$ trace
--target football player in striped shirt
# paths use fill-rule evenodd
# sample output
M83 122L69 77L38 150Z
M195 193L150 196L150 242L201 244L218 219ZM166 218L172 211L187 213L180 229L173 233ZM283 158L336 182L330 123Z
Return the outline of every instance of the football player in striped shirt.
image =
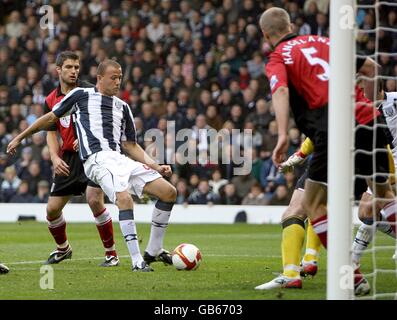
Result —
M21 133L10 142L7 149L7 153L14 154L17 147L23 139L38 131L46 128L57 121L61 117L72 113L79 144L79 155L84 164L84 171L89 179L100 186L111 201L118 206L120 227L132 260L132 271L149 272L154 270L148 265L155 261L161 261L168 264L172 264L171 256L163 247L163 241L173 205L176 200L176 189L161 176L170 176L172 172L170 166L157 164L137 143L134 119L129 105L115 95L119 92L122 76L121 66L115 61L107 60L99 64L97 71L97 84L95 88L76 88L68 93L61 102L54 106L53 110L35 121L32 125ZM133 201L131 194L142 197L144 192L151 194L158 199L153 210L151 232L149 241L143 258L140 251L136 225L134 218Z
M47 129L47 141L54 169L54 178L47 206L47 214L48 228L57 245L56 250L51 253L45 264L56 264L66 259L70 259L72 255L72 248L68 240L66 229L67 224L61 211L72 197L86 194L87 201L93 214L100 237L105 250L105 259L99 266L108 267L117 266L119 261L115 247L111 215L104 205L104 195L99 185L93 183L85 175L82 162L76 149L77 143L72 117L68 115L59 119L54 125ZM76 87L91 87L95 85L79 81L78 77L80 69L79 55L70 51L64 51L57 56L56 63L59 80L59 85L45 98L45 113L51 112L54 106L58 103L72 90ZM58 141L58 132L62 140L62 145Z

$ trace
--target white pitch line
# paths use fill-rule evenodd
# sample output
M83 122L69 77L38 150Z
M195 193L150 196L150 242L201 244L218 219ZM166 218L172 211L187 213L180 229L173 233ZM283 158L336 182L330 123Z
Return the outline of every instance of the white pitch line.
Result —
M281 258L281 255L229 255L225 254L221 255L217 254L207 254L204 256L211 257L239 257L248 258L252 257L257 258ZM28 261L8 262L4 262L4 264L9 265L17 265L38 264L44 264L45 260L36 260L32 261ZM101 260L105 258L103 257L92 257L90 258L82 258L70 259L73 261L82 261L97 260ZM123 256L119 256L119 258L130 258L130 256L128 255L121 255Z

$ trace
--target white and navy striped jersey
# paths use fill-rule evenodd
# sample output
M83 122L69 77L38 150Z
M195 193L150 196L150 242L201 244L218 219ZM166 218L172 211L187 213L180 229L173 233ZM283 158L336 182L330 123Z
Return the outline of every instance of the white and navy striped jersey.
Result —
M382 113L385 118L387 125L392 137L393 141L393 146L389 146L391 147L395 165L397 168L397 92L386 92L384 99L380 107Z
M132 113L128 104L115 96L106 96L101 94L96 87L92 88L82 88L78 87L69 92L59 103L54 106L52 110L57 117L61 117L69 114L73 114L73 121L76 129L76 133L79 143L79 150L80 158L84 161L91 155L100 151L116 151L121 153L121 141L128 141L136 142L136 133L134 119Z

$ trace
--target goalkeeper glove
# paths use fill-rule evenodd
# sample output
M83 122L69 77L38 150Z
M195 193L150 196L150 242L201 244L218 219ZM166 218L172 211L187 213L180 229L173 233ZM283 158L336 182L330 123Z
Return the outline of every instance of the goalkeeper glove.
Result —
M300 151L298 151L289 157L287 160L280 164L279 169L280 172L285 173L289 171L292 171L294 167L295 166L303 164L306 159L306 155L304 154Z

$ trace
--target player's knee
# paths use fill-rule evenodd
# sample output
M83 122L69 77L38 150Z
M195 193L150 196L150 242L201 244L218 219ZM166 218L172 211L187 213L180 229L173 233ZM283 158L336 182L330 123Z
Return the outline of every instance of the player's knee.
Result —
M297 202L294 203L293 204L292 201L283 214L282 217L283 220L287 219L291 217L298 217L302 219L308 218L307 217L307 215L303 207L302 202L296 203Z
M62 211L62 209L58 204L49 202L47 205L46 212L47 210L47 217L49 217L53 219L57 218L61 215Z
M175 187L171 185L170 187L169 196L169 197L171 201L169 202L175 202L177 197L177 191Z
M360 202L358 212L358 216L360 220L360 221L365 222L363 221L369 218L372 218L372 203L370 202L362 202L364 201Z
M309 215L310 215L310 213L314 211L315 207L313 203L312 203L308 197L304 197L303 201L302 202L302 206L304 211Z
M164 194L161 199L162 201L167 202L175 202L177 197L177 193L176 189L173 185L169 184L165 191L164 189Z
M102 197L97 194L93 193L87 193L87 201L91 209L94 213L101 211L103 209L104 205L103 197Z
M117 193L116 198L118 207L122 209L128 209L132 208L133 204L133 202L132 198L128 192L126 190L125 192Z

